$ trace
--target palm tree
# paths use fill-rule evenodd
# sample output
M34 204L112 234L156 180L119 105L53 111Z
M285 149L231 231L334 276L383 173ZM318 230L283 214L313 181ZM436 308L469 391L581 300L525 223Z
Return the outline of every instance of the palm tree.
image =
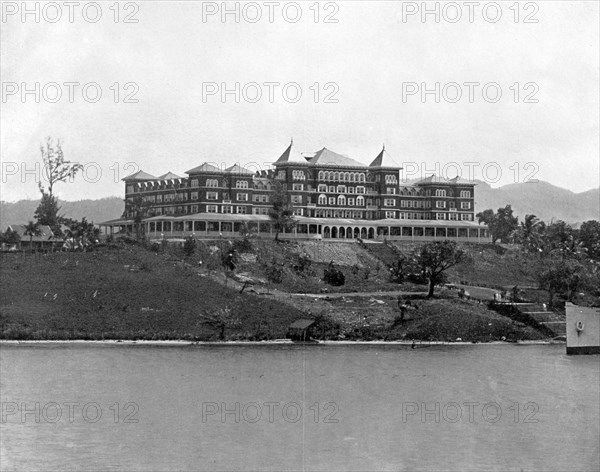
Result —
M24 234L29 236L30 238L30 248L33 253L33 249L32 240L34 236L38 236L42 234L38 223L34 223L33 221L29 221L25 228Z

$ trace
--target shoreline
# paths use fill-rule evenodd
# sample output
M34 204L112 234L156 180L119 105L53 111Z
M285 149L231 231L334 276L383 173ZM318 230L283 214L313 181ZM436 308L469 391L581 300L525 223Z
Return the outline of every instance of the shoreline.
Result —
M147 346L269 346L285 345L290 346L341 346L364 345L389 345L412 346L413 341L336 341L296 342L285 339L266 341L224 341L220 342L210 341L197 341L171 340L159 341L137 340L27 340L23 341L17 340L0 340L0 346L7 345L11 346L48 344L53 345L63 344L82 345L115 345L132 346L136 345ZM566 341L558 340L526 340L514 342L499 341L483 342L477 342L459 341L455 342L435 341L414 341L416 348L422 347L448 345L449 346L482 345L486 346L493 345L552 345L557 344L566 345Z

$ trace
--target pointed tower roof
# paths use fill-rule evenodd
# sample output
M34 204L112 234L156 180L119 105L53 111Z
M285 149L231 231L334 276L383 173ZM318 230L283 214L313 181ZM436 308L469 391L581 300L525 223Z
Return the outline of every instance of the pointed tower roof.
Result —
M239 165L240 164L236 164L232 166L225 169L225 172L233 174L253 175L255 173L254 172Z
M194 174L210 172L213 173L221 173L221 170L217 167L207 163L203 163L203 164L185 172L187 174Z
M157 178L158 180L162 180L179 179L183 177L178 176L170 171L165 174L162 175Z
M318 151L310 161L310 165L319 166L326 166L349 167L363 167L365 165L348 157L334 152L324 147L324 148Z
M302 164L307 165L308 163L306 159L298 152L295 149L293 145L293 139L288 147L278 159L274 164L276 165L287 164Z
M141 181L154 180L158 179L156 177L141 170L137 172L126 177L121 180L123 181Z
M398 169L403 169L389 154L385 149L384 145L382 149L378 156L370 163L369 167L383 168Z

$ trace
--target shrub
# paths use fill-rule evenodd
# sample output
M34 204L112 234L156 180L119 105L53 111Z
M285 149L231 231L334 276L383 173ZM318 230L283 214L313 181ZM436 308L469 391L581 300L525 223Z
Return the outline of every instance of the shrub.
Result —
M273 283L278 283L276 284L282 283L283 279L283 269L280 264L279 265L274 257L271 261L265 264L265 273L268 280Z
M314 271L311 269L312 261L309 255L304 253L297 256L296 260L292 267L297 274L305 276L314 275Z
M183 246L183 251L186 256L192 256L196 250L197 244L196 240L190 236L188 236L185 240Z
M334 286L343 286L345 283L345 276L343 272L339 270L334 267L333 262L330 262L329 266L324 270L324 275L323 280L328 284Z

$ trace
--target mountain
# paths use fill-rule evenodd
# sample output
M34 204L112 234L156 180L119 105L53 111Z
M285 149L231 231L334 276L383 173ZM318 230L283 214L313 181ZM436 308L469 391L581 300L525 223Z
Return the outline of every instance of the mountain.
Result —
M60 209L59 214L79 220L85 216L88 221L97 223L113 219L118 218L122 215L124 208L124 203L122 198L116 197L101 198L103 199L93 200L65 201L59 200ZM25 224L30 220L34 220L34 213L39 203L39 200L23 200L11 203L0 201L0 230L4 231L8 225L15 224Z
M600 220L600 189L595 189L580 193L576 193L545 182L511 184L497 188L493 188L485 182L477 181L475 192L475 205L476 213L489 208L496 210L510 203L516 215L523 219L526 214L534 214L548 223L551 219L560 219L574 225L591 219ZM61 212L64 216L79 219L85 216L88 221L100 222L118 218L122 215L124 208L124 201L118 197L109 197L97 200L60 201ZM34 219L33 215L39 201L35 200L22 200L14 203L0 202L0 230L5 230L9 224L24 224Z
M600 189L594 189L580 193L575 193L569 190L541 181L534 183L519 183L506 185L498 188L493 188L485 182L478 181L475 190L475 203L476 213L490 208L495 211L499 208L511 204L516 215L522 219L527 214L534 214L539 218L547 222L560 219L572 224L578 223L592 219L600 221Z

